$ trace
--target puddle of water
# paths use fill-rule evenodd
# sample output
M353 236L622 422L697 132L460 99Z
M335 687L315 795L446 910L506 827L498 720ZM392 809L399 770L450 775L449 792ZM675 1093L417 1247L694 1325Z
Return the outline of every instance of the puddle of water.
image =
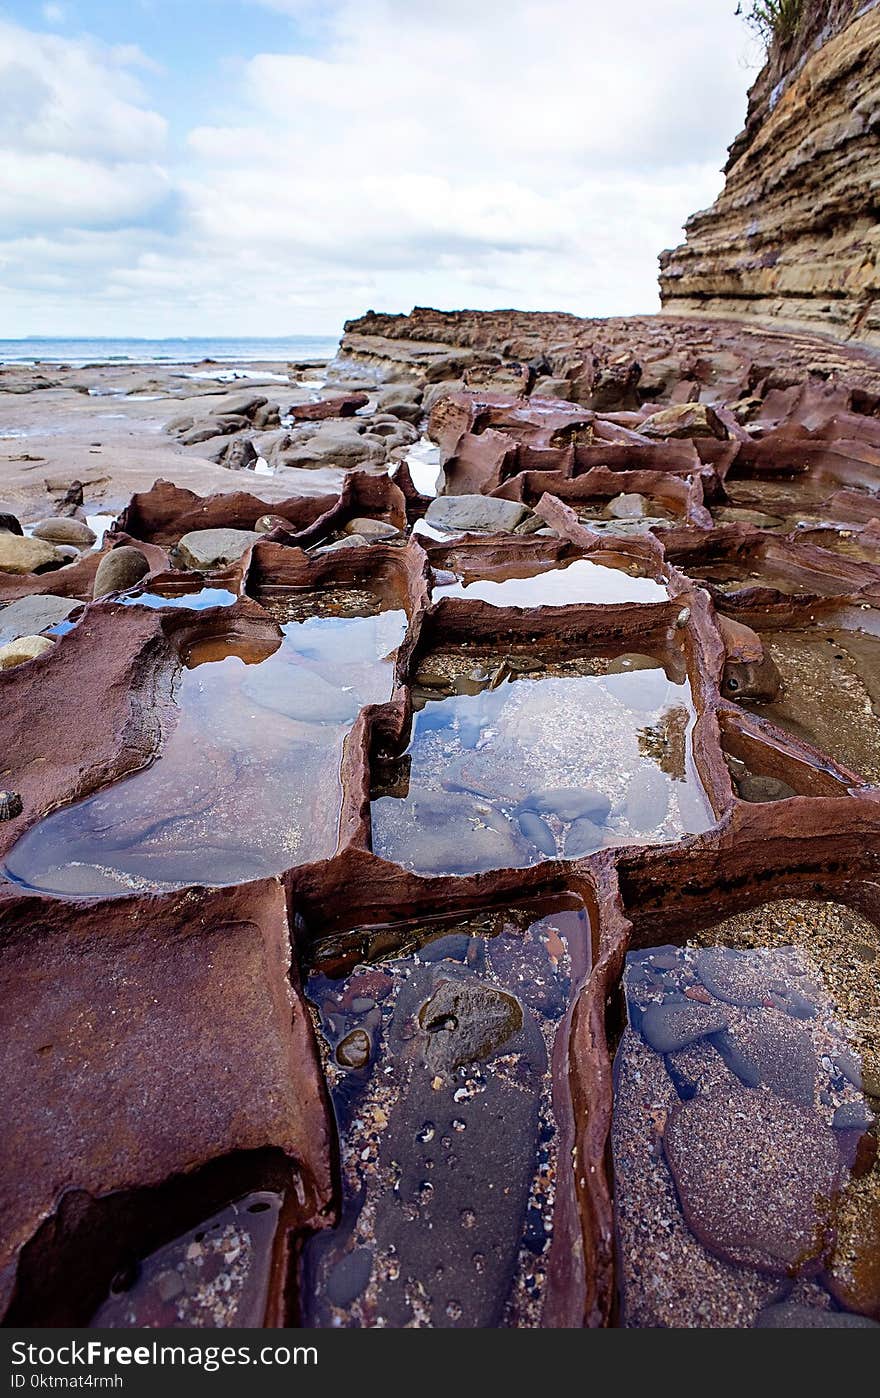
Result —
M282 1205L282 1195L261 1190L239 1200L119 1274L108 1296L89 1323L92 1328L217 1328L262 1326L264 1319L275 1236Z
M657 659L639 656L574 663L538 677L477 667L465 682L470 691L426 702L413 716L411 742L399 762L400 776L393 795L379 795L372 803L373 851L418 872L464 874L497 867L523 867L554 857L574 858L629 841L664 843L711 827L712 815L693 763L692 736L695 714L689 681L672 679Z
M783 683L782 695L772 703L754 706L754 711L873 782L880 780L880 638L862 632L816 627L800 631L776 631L762 634L762 641L778 667Z
M424 434L420 440L409 448L404 458L408 466L412 482L419 494L433 497L437 495L440 482L440 449Z
M205 610L213 607L233 605L237 599L236 594L226 589L206 587L187 591L180 589L162 591L158 589L131 594L117 599L122 605L139 606L157 609L166 608L179 608L195 610Z
M880 938L870 923L839 906L788 901L752 910L700 934L704 947L661 947L628 955L624 984L628 1020L616 1056L612 1140L622 1324L655 1327L845 1326L868 1323L848 1313L870 1307L870 1269L880 1223L880 1175L876 1167L875 1107L867 1093L875 1067L860 1053L880 1005L872 967L862 965L863 998L853 992L852 976L826 979L824 958L851 966L854 946L875 959Z
M85 518L88 526L96 536L96 541L92 548L98 550L102 548L106 531L111 527L117 516L104 513L86 514Z
M120 895L138 889L165 889L193 884L225 885L276 874L291 866L332 855L336 844L341 794L339 765L345 737L362 706L389 699L393 686L393 656L407 625L404 611L386 611L374 616L315 618L283 627L284 639L274 652L235 649L227 637L201 641L189 651L175 689L176 720L151 766L78 803L53 813L24 835L7 857L6 872L17 883L62 895Z
M555 567L521 562L492 570L493 578L463 572L458 575L455 582L437 582L432 591L432 602L447 597L486 601L493 606L522 608L590 603L656 602L668 600L668 589L651 578L631 575L622 569L614 568L587 560L577 560Z
M581 900L567 897L420 926L373 929L394 952L348 972L314 970L305 988L315 1016L340 1137L343 1201L340 1225L331 1233L315 1236L305 1248L303 1293L304 1325L323 1327L536 1327L541 1321L554 1220L557 1169L568 1144L554 1109L551 1069L557 1030L591 962L591 923Z

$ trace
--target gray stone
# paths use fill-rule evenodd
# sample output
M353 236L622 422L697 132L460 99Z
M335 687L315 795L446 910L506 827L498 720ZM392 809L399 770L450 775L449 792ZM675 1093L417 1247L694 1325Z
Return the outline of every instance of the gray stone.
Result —
M669 804L669 788L666 776L654 765L640 768L635 774L629 786L624 804L623 812L634 831L647 832L656 828L667 816Z
M361 534L350 534L332 543L315 548L312 552L316 556L344 550L352 547L367 546L369 541Z
M709 1035L724 1029L728 1021L727 1013L722 1009L703 1005L698 1002L665 1002L650 1004L643 1013L640 1029L643 1038L654 1051L660 1054L675 1052Z
M425 1064L431 1072L452 1073L455 1068L489 1057L523 1026L522 1008L514 997L485 982L453 979L441 980L433 995L422 1007L419 1014L419 1023L426 1035Z
M832 1128L837 1131L870 1131L876 1123L876 1118L864 1102L845 1102L836 1108L832 1121Z
M60 516L41 521L33 530L33 536L56 544L70 544L84 548L91 547L95 542L96 536L86 523L73 517Z
M250 389L225 395L222 402L210 411L210 415L218 417L241 416L250 419L257 411L268 403L267 397Z
M763 959L755 954L722 947L701 949L697 954L695 967L698 977L709 992L717 998L742 1007L758 1007L763 1005L768 998L772 976Z
M585 786L580 788L569 788L547 789L531 793L522 803L523 808L534 810L542 814L552 814L566 822L587 818L601 825L611 810L611 802L605 794L594 788Z
M740 778L737 784L738 794L742 800L752 803L772 802L791 798L797 795L796 791L782 780L768 776L747 774Z
M572 390L572 386L569 380L565 378L548 376L541 376L536 381L531 396L535 398L552 398L560 400L570 400Z
M480 532L484 533L501 532L512 532L516 527L530 512L527 507L517 502L480 495L459 495L455 496L437 496L430 504L425 515L425 522L435 529L453 533Z
M359 535L368 540L373 539L384 539L396 537L400 532L396 527L384 521L365 517L356 517L348 521L343 527L343 532L348 535Z
M841 1163L836 1137L814 1110L769 1093L718 1084L675 1107L668 1117L662 1143L686 1222L701 1243L726 1262L784 1276L803 1270L827 1247L828 1224L840 1183Z
M258 454L251 440L247 438L237 438L227 448L222 458L222 464L231 470L251 469L258 459Z
M565 857L571 859L583 858L603 847L605 840L604 831L590 819L586 817L581 817L573 821L566 833L564 843Z
M557 853L556 841L553 833L541 817L534 812L524 811L518 817L519 828L524 837L546 856L550 858L555 858Z
M261 535L257 531L226 528L191 531L182 537L177 546L177 554L184 567L199 571L210 570L237 561L247 549L260 539Z
M15 535L22 536L23 532L20 522L14 514L7 512L0 512L0 532L7 532Z
M114 592L127 591L149 573L150 566L145 556L133 546L125 545L112 550L102 558L96 573L93 586L93 598L98 598Z
M338 725L350 722L357 716L360 706L357 695L333 685L316 672L305 666L300 666L293 672L266 669L267 673L249 674L242 683L242 691L260 706L282 714L289 718L309 723Z
M33 594L8 604L0 610L0 645L25 635L35 635L65 620L73 610L82 605L78 599L65 598L52 595Z
M609 501L603 512L607 518L624 520L639 519L649 515L649 506L645 497L636 493L621 493Z
M877 1322L865 1316L853 1313L803 1305L789 1300L763 1308L758 1314L754 1328L787 1328L800 1329L823 1328L880 1328Z
M813 1105L818 1061L811 1035L797 1024L788 1022L783 1026L774 1024L770 1017L762 1016L758 1022L743 1021L734 1032L724 1030L713 1036L712 1042L729 1068L746 1087L765 1086L776 1095L807 1106Z
M373 1255L371 1250L366 1248L357 1248L345 1254L329 1273L326 1282L326 1296L333 1305L341 1308L351 1305L363 1291L370 1279L373 1265Z

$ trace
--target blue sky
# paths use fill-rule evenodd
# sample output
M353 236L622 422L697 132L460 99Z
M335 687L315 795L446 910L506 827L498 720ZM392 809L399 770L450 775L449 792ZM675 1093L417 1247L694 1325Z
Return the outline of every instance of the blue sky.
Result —
M760 57L728 0L536 0L123 0L0 0L0 303L4 334L134 335L335 333L347 315L420 304L553 308L600 315L656 309L656 254L680 239L683 219L716 196L727 146L743 122L746 90Z

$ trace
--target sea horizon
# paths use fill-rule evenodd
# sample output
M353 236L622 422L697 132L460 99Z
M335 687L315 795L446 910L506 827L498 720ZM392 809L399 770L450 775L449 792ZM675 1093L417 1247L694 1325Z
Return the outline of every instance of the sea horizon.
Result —
M307 360L326 361L336 356L341 332L336 335L294 335L283 337L246 337L185 336L156 338L150 337L95 337L35 336L0 339L0 365L68 364L73 368L90 364L117 365L153 363L168 364L196 363L207 359L222 363L261 362L280 362Z

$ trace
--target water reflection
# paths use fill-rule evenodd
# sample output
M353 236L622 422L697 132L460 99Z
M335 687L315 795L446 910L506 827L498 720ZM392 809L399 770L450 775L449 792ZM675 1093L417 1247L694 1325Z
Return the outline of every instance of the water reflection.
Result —
M658 602L669 599L668 589L651 578L631 575L623 570L586 560L577 560L548 568L542 564L518 563L494 570L491 579L463 572L455 580L436 583L431 594L434 602L446 597L480 600L499 607L518 607L555 606L585 603Z
M651 657L623 657L594 664L598 673L525 676L509 672L474 673L472 691L426 702L413 716L412 738L401 762L402 774L394 795L379 795L372 803L373 851L419 872L463 874L496 867L520 867L553 857L576 858L634 839L656 843L675 840L685 832L707 830L713 819L693 762L692 737L695 715L688 678L673 678Z
M322 617L283 626L283 639L253 650L222 636L201 641L189 649L175 689L175 721L152 766L46 818L22 837L7 857L6 872L15 882L59 894L114 895L137 889L168 888L195 883L225 885L278 873L291 866L332 855L336 843L341 795L339 767L344 739L362 706L389 699L393 685L393 655L406 629L406 613L397 610L364 617Z

